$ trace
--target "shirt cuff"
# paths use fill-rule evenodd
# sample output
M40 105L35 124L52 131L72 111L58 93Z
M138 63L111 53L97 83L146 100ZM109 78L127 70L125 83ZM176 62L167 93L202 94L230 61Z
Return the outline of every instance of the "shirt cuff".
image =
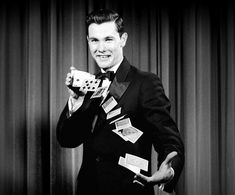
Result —
M84 96L79 96L78 99L74 99L74 98L70 96L68 102L69 116L70 116L79 108L80 108L83 102L84 98Z

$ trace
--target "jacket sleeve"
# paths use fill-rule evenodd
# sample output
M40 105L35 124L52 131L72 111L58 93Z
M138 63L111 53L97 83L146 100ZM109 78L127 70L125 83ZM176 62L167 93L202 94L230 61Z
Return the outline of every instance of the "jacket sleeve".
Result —
M173 179L169 182L165 184L164 191L171 192L173 191L181 173L184 163L184 145L181 138L179 131L174 121L170 115L170 108L171 106L169 101L165 94L162 84L159 78L156 75L152 74L146 78L142 83L141 90L141 102L145 119L149 125L153 144L155 149L158 153L158 163L159 167L163 160L164 161L166 157L170 152L175 151L178 153L174 158L171 165L175 172Z
M97 98L97 99L92 100L88 97L86 97L81 107L70 116L69 115L68 103L67 103L60 116L57 124L56 131L56 136L58 141L61 146L61 147L74 148L78 146L84 142L89 136L91 133L92 123L94 119L97 109L98 106L101 100Z

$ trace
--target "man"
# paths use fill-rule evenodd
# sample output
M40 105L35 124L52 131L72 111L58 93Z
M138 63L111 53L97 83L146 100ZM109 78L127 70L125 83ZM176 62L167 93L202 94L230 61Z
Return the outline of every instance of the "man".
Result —
M69 72L66 79L66 83L70 92L70 96L68 102L60 116L57 127L57 139L62 147L76 147L83 143L83 162L77 180L77 194L116 195L128 195L132 194L139 195L149 195L154 194L153 186L158 185L163 190L169 192L173 191L182 170L184 163L184 147L178 130L175 123L170 116L170 103L165 94L161 83L158 77L151 73L143 72L132 66L129 63L123 54L123 47L125 46L128 36L124 30L122 18L115 12L111 10L97 10L88 15L87 20L87 25L88 33L87 38L91 54L102 72L114 71L115 75L110 80L104 79L106 86L100 85L109 89L100 98L92 98L93 92L84 92L82 89L78 92L71 87L73 80L73 75ZM158 159L159 165L158 169L155 173L151 174L151 152L152 144L158 153ZM97 78L101 75L99 72ZM146 159L148 163L146 167Z

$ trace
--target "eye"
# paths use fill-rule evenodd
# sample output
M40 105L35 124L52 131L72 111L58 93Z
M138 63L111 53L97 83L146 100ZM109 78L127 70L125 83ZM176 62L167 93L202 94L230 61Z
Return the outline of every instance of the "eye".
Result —
M106 42L110 42L113 41L113 38L108 38L107 37Z
M92 43L97 43L99 41L96 39L90 39L89 41Z

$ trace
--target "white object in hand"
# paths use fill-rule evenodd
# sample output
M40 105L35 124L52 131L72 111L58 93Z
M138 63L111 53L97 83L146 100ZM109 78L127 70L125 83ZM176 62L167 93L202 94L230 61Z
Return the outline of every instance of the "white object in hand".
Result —
M87 72L78 70L72 67L71 68L71 73L73 78L73 82L72 86L75 87L81 87L84 81L84 80L89 79L95 79L95 75L93 75Z

